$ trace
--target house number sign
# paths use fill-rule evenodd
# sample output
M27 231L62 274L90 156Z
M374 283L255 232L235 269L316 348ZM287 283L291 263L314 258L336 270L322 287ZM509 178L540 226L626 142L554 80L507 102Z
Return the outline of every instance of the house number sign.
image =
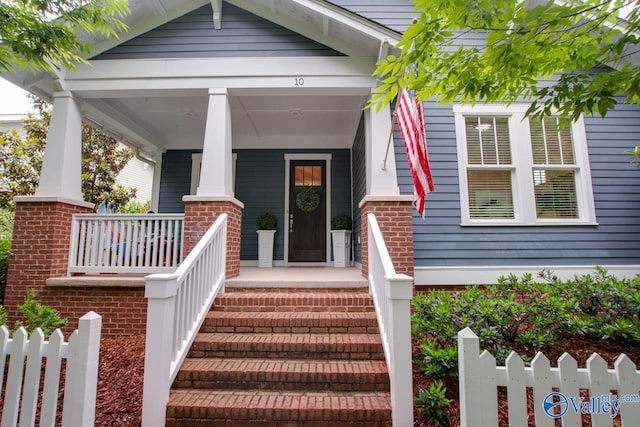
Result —
M305 82L303 77L295 77L294 80L294 86L303 86Z

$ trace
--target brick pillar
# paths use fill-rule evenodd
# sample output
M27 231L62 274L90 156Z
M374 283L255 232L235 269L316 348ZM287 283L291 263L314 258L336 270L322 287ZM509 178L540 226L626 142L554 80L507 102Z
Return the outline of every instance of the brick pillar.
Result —
M16 208L8 277L5 293L5 306L12 320L17 314L16 306L23 303L28 289L35 289L42 303L48 304L47 297L46 280L51 277L67 275L71 227L73 214L91 212L90 203L69 203L57 200L53 201L41 201L45 198L31 197L16 199Z
M235 200L197 200L199 196L188 196L185 200L184 241L185 256L192 250L200 239L221 213L228 213L227 228L227 250L226 277L230 278L238 276L240 272L240 252L241 230L242 214L243 204Z
M368 229L367 216L370 212L375 215L383 236L397 274L404 274L414 277L414 255L411 201L404 198L402 200L365 200L361 203L362 245L362 273L364 277L368 277Z

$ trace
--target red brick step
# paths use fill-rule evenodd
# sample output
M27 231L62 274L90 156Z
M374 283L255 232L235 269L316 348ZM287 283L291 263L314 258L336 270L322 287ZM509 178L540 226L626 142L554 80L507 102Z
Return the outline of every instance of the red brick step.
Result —
M174 383L174 388L215 389L232 389L307 390L364 391L389 391L389 379L385 361L356 360L346 361L342 360L320 361L273 359L217 359L186 359Z
M253 422L261 423L267 420L272 425L284 424L289 425L317 425L321 422L342 423L354 423L359 426L391 426L391 406L389 394L377 392L308 392L249 390L244 391L234 390L174 390L167 407L167 426L184 426L249 425ZM237 424L222 424L234 419Z
M199 333L187 357L263 358L316 359L314 360L333 359L364 360L384 360L384 355L380 335L366 334L233 334Z
M239 333L353 333L358 334L367 333L378 334L377 318L374 312L358 312L354 313L326 312L257 312L213 311L207 315L200 332Z
M280 292L230 292L217 297L212 308L213 311L270 312L290 311L307 312L361 312L365 311L372 312L374 308L371 298L366 292L319 292L314 290L306 291L298 290L290 293Z
M318 427L330 422L332 427L391 427L389 380L372 299L365 288L353 289L239 289L235 288L217 298L174 382L167 411L167 426L205 426Z

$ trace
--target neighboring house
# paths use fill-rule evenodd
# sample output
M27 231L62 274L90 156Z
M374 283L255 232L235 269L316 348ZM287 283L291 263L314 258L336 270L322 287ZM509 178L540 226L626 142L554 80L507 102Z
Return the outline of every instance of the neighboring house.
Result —
M640 106L622 104L605 117L583 117L566 130L558 131L554 118L538 124L523 118L523 105L444 106L430 101L425 106L429 154L436 191L428 195L425 222L412 210L412 182L398 131L384 170L382 166L392 122L390 106L378 111L362 108L378 84L372 74L379 57L386 55L415 15L411 1L222 0L132 0L132 14L125 19L131 29L118 40L94 40L94 54L89 63L59 75L15 73L6 78L53 102L53 115L41 186L33 198L19 199L18 216L49 208L68 220L70 213L87 211L79 191L78 128L81 118L101 125L156 161L153 207L158 213L185 213L184 235L186 250L192 247L216 216L223 212L229 214L227 277L238 275L240 266L257 264L256 216L272 211L279 219L274 258L278 266L331 265L330 218L341 212L354 217L354 260L366 276L368 268L365 214L372 212L378 216L399 271L414 276L416 285L462 284L494 281L498 275L514 271L538 271L546 267L565 274L583 273L600 264L621 275L640 272L640 175L624 152L640 140ZM295 199L305 187L320 193L320 206L311 214L302 213ZM47 275L67 275L66 259L51 258ZM91 290L55 290L56 295L90 295ZM57 230L59 239L68 238L68 229Z

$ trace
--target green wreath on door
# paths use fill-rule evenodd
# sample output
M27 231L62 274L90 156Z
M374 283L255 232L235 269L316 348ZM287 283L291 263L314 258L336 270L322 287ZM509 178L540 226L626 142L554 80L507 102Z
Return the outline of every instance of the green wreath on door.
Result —
M296 205L301 211L309 213L315 211L320 205L320 194L316 191L310 188L305 188L299 192L296 197Z

